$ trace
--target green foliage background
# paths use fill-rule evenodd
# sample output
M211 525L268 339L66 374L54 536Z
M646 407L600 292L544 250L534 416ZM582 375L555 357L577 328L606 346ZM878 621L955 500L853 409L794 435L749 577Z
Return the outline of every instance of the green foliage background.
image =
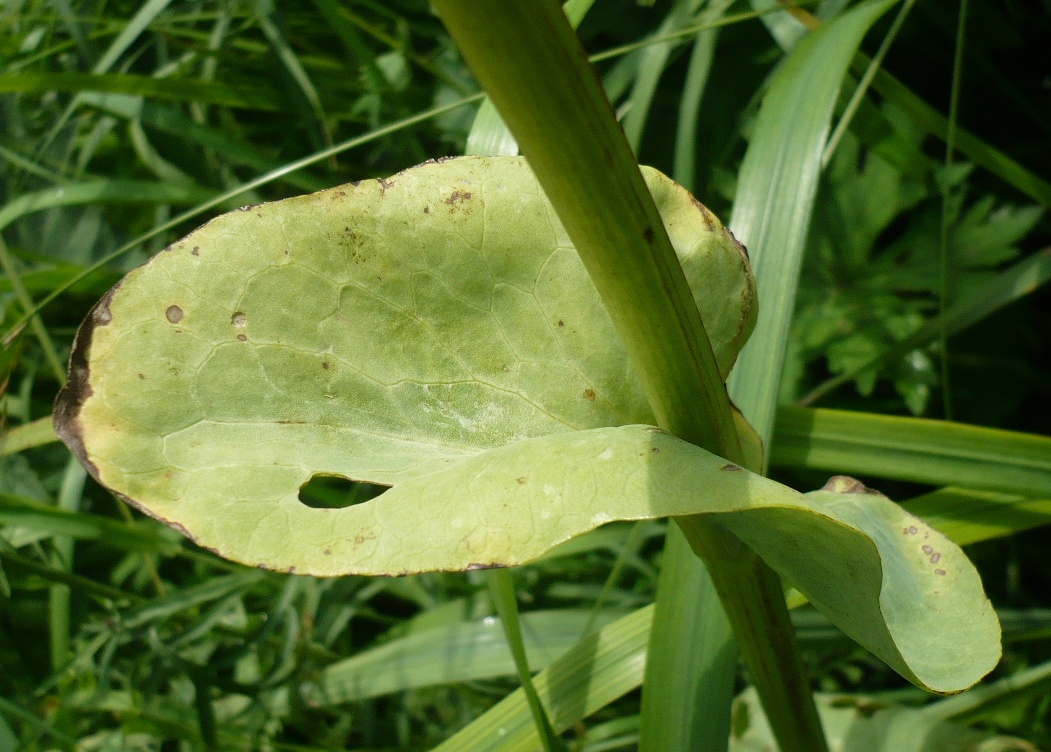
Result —
M428 749L478 716L517 685L483 581L476 574L322 580L244 570L185 543L177 533L139 516L89 482L46 426L75 327L92 303L126 272L219 211L394 172L430 158L463 153L478 88L424 2L42 2L7 2L0 10L0 309L2 406L0 444L0 552L4 590L0 608L0 749ZM1051 161L1046 40L1051 29L1047 8L1017 3L972 4L962 38L958 117L957 152L949 162L930 111L949 113L958 5L920 1L908 16L884 64L914 95L878 77L829 157L811 226L781 402L940 418L1018 431L1049 434L1049 220ZM804 29L770 3L597 1L580 28L640 158L675 177L726 220L765 80ZM970 550L1006 626L1007 655L991 681L1018 674L1021 680L952 716L1047 746L1050 742L1048 564L1040 526L1049 518L1047 498L1016 495L978 522ZM586 633L653 601L663 523L607 527L515 574L531 660L541 669ZM926 698L805 611L797 624L820 689L921 704ZM631 749L637 736L638 691L631 690L568 733L577 750ZM819 487L827 475L790 452L786 427L771 447L777 477L799 488ZM937 489L874 470L863 480L900 500ZM309 486L310 503L340 505L371 490L332 483ZM807 7L820 19L833 19L850 3L830 0ZM862 50L874 55L889 31L890 17L872 31ZM936 514L949 493L920 501ZM51 298L25 327L31 303ZM856 83L847 81L838 115ZM704 77L705 44L714 52Z

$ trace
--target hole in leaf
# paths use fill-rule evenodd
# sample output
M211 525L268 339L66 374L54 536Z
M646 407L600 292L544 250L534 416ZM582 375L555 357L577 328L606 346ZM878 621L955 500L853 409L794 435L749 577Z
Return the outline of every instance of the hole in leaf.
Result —
M387 489L387 487L363 482L356 482L340 476L321 474L316 474L300 488L299 499L305 506L317 509L332 509L345 508L371 500Z

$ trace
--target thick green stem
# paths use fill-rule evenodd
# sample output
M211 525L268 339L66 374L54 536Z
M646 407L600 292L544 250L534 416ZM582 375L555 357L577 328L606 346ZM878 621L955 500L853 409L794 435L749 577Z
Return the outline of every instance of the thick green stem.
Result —
M783 751L795 750L815 752L825 749L823 731L809 690L806 686L795 635L779 577L752 551L735 536L716 525L699 524L697 517L678 519L680 526L694 551L709 563L708 570L733 629L743 659L762 702L765 713Z
M736 462L743 462L725 389L689 287L633 155L580 44L559 7L550 0L434 0L434 4L464 56L509 127L575 245L629 353L659 425L686 440ZM817 752L826 748L810 692L802 672L778 577L733 535L698 518L678 519L694 550L705 559L742 648L742 652L783 751Z

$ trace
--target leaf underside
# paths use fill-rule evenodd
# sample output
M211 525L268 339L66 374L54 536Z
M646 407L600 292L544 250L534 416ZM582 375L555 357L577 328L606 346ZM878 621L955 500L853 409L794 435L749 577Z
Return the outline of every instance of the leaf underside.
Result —
M973 567L953 544L884 498L849 485L805 497L647 425L654 421L624 351L579 259L523 159L462 158L425 164L394 176L237 211L212 221L130 274L99 303L77 335L69 382L56 405L56 428L101 484L209 548L242 563L321 576L404 573L515 565L534 560L554 546L610 521L708 513L743 539L848 633L913 682L936 691L957 691L978 680L997 661L999 628ZM687 275L724 378L755 321L755 290L743 248L684 190L653 170L645 174ZM299 489L315 475L334 475L393 487L372 501L342 509L313 509L299 502Z

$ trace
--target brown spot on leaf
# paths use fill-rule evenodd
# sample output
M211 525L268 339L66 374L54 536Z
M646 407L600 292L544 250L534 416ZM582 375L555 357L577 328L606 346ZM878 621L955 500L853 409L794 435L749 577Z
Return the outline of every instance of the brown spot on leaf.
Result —
M195 256L199 256L200 254L200 247L195 245L191 251L191 254Z
M742 470L741 467L731 463L728 463L721 468L721 470L729 472L737 472Z
M473 193L456 188L444 202L451 207L455 207L456 205L472 198L473 197Z
M565 326L564 321L560 319L559 321L558 319L557 326L559 327L563 327Z
M238 311L232 314L231 321L231 325L238 327L242 327L246 326L247 319L246 314L240 311Z
M178 306L173 304L167 308L165 314L168 321L174 324L180 323L184 315L183 310Z
M244 342L248 339L246 335L244 334L238 334L236 338L240 341Z
M941 576L945 576L947 572L943 569L934 569L934 573Z
M473 562L475 563L470 563L465 567L465 571L471 571L503 568L504 564L489 562L491 563Z
M145 380L146 378L145 374L141 373L138 373L138 378L141 380Z
M430 208L431 207L427 206L423 208L423 213L428 214L430 213Z
M584 390L583 395L586 400L591 402L595 401L596 397L596 392L592 389L589 388Z
M331 555L331 549L326 548L323 552L325 556Z
M516 482L520 485L523 485L527 483L527 477L523 476L516 478Z
M660 449L657 447L653 447L652 446L651 451L654 454L658 454L660 453Z
M935 552L930 555L930 563L934 564L941 560L941 553Z
M328 362L324 362L323 361L322 366L324 370L328 370L330 369L330 365Z

